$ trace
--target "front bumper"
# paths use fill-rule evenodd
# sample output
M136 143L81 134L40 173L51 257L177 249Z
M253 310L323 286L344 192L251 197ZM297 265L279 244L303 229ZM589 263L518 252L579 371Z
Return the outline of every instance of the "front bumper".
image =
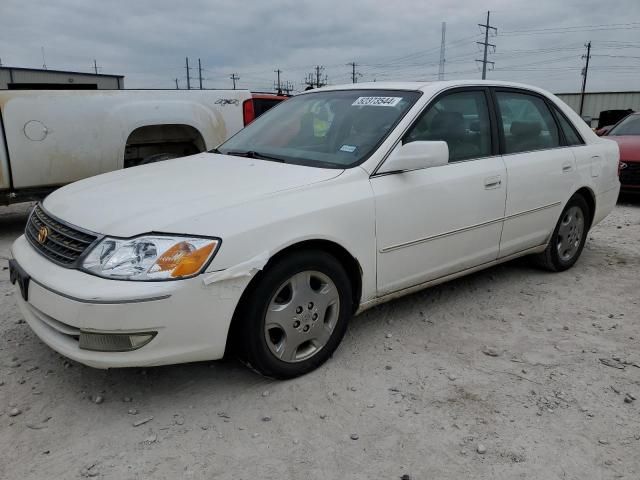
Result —
M23 298L16 283L16 299L19 308L28 324L44 343L64 356L90 366L99 368L149 366L218 359L224 355L229 326L236 306L250 278L244 277L204 285L201 277L168 282L142 282L109 280L55 265L42 256L22 236L13 243L12 253L15 260L30 278L27 300ZM81 331L119 334L139 332L157 332L156 336L146 345L136 350L125 352L99 352L80 349L78 336Z
M636 162L622 161L626 164L626 168L622 169L620 173L621 190L629 192L636 192L640 190L640 162Z

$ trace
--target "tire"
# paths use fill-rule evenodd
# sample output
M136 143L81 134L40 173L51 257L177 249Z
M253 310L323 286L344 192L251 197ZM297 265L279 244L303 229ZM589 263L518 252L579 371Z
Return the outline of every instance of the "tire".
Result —
M352 287L348 275L337 259L328 253L320 251L300 251L284 257L260 273L244 298L236 315L233 341L241 360L251 368L264 376L281 379L293 378L312 371L324 363L333 353L343 338L353 311Z
M534 257L536 264L545 269L554 272L564 271L572 267L578 259L584 247L590 226L590 209L584 198L580 195L574 195L567 203L558 221L545 251Z

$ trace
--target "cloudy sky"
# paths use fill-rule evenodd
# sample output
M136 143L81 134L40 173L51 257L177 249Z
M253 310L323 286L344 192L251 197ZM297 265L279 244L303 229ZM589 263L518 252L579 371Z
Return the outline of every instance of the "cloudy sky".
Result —
M358 63L359 81L406 80L437 80L442 22L446 22L446 78L480 78L480 65L474 60L483 56L477 43L483 39L478 23L484 23L487 9L491 9L491 22L499 31L489 39L497 48L488 56L496 65L487 78L528 82L556 92L579 91L585 42L593 42L588 82L588 91L640 89L640 0L488 0L484 2L452 0L261 0L244 1L194 0L0 0L0 58L4 66L42 67L42 46L50 69L92 71L95 58L102 72L126 75L125 86L131 88L175 88L176 77L181 88L186 88L185 56L189 57L195 68L201 58L205 88L231 88L230 73L239 74L238 88L272 90L277 68L282 70L282 79L291 82L295 90L302 90L305 76L320 64L330 84L351 82L351 62ZM191 71L193 87L198 85L196 68Z

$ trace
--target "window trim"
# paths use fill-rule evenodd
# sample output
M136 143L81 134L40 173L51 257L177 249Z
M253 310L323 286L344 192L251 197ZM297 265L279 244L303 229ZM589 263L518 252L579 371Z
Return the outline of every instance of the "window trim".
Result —
M551 107L548 103L550 100L544 95L538 92L514 87L490 87L496 109L497 117L501 119L500 107L497 96L499 92L521 94L535 97L541 100L549 110L551 116L558 131L558 138L559 146L514 152L506 152L506 138L504 134L504 127L502 121L498 121L498 127L500 143L500 154L504 156L521 154L526 153L539 152L570 147L565 140L563 132L556 117L555 116Z
M556 122L562 135L564 142L564 146L569 147L573 147L582 146L586 144L582 136L571 121L565 114L551 99L547 99L547 103L549 104L552 115L556 118ZM563 118L567 122L574 134L578 139L580 143L573 145L569 144L569 142L567 138L560 122L558 118Z
M414 128L430 110L431 108L443 98L453 94L464 93L475 93L479 92L483 94L487 108L488 118L489 122L490 144L490 154L451 162L449 164L478 160L499 155L499 151L497 139L496 114L488 86L465 86L463 87L456 87L442 91L431 100L420 112L412 123L402 135L400 141L404 146L406 138Z
M479 160L496 157L501 155L499 145L500 138L498 134L496 112L494 102L492 102L492 95L490 86L482 85L468 85L464 86L447 87L440 90L435 95L416 115L413 122L408 125L393 144L383 156L377 164L370 175L370 178L374 178L389 175L393 175L401 172L390 172L378 173L379 170L394 150L400 144L404 144L404 138L410 132L414 125L431 106L443 96L449 93L461 91L478 90L484 90L488 101L488 106L490 113L491 130L492 138L492 155L485 157L481 157L474 159L469 159L454 163L460 163Z

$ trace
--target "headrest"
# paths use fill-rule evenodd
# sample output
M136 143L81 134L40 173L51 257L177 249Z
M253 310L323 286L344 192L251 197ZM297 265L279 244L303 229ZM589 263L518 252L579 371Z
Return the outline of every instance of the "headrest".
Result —
M376 133L384 127L388 127L394 122L398 115L397 110L393 108L387 107L364 106L359 109L358 119L352 118L353 126L354 130L360 133Z
M431 132L445 135L445 138L451 139L455 137L463 136L465 131L464 120L463 116L460 112L450 111L441 111L435 115L431 123Z
M541 127L540 123L536 122L530 122L514 121L510 127L510 131L511 135L516 136L524 136L537 137L541 131Z

